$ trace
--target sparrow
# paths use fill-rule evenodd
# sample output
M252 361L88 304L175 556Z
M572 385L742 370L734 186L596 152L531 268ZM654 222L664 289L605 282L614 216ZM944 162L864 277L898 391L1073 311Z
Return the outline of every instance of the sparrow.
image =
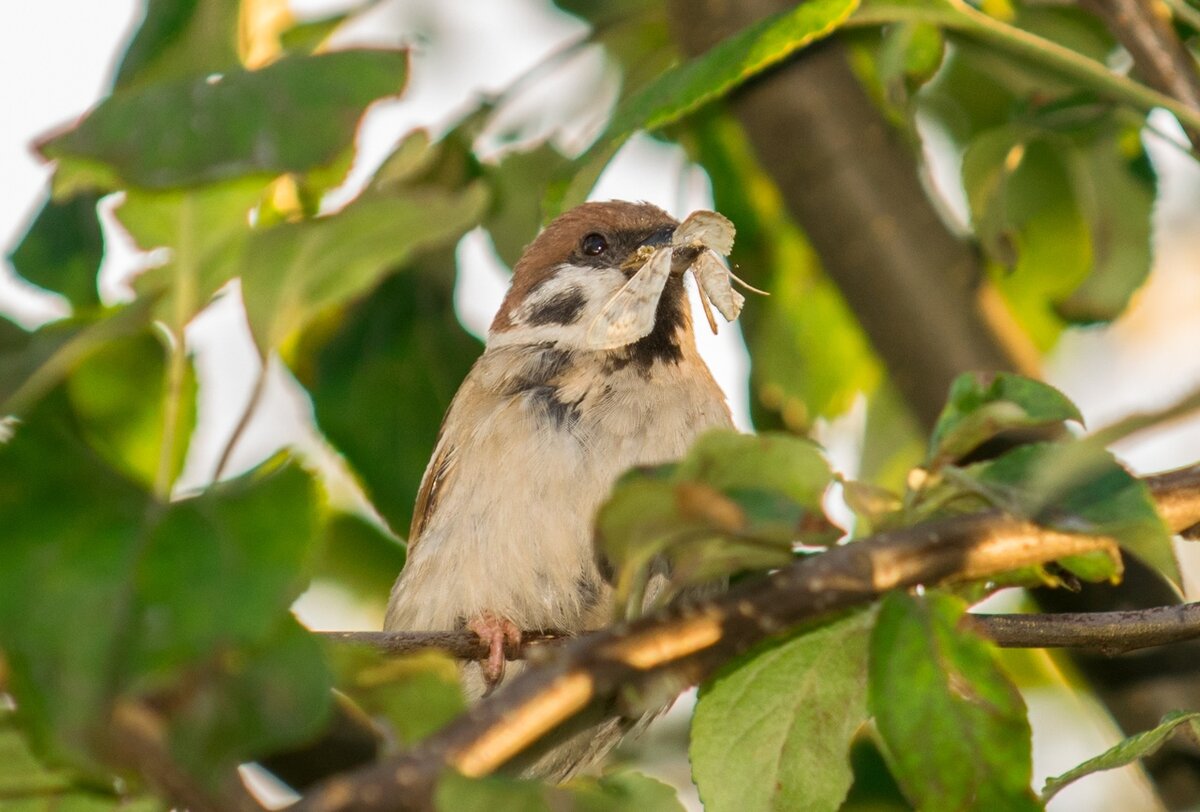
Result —
M385 630L473 630L489 648L486 660L462 664L462 681L469 700L481 698L505 678L505 643L519 643L523 629L578 633L608 625L613 613L611 590L593 548L593 518L618 477L629 468L675 461L707 429L733 426L726 398L697 350L683 275L695 266L695 278L724 315L736 317L742 298L721 286L711 249L728 254L733 231L727 220L709 211L680 222L648 203L613 201L585 203L552 220L525 250L514 269L511 285L488 332L485 348L451 402L421 485L408 538L408 559L392 590L385 620ZM560 780L607 749L593 736L582 753L560 757L531 773ZM510 678L522 664L508 667Z

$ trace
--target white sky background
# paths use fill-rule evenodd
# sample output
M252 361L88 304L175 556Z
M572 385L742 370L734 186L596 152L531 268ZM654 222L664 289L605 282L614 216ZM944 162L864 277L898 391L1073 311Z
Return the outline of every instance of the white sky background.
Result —
M1047 362L1046 376L1077 402L1094 428L1134 411L1162 407L1200 384L1200 261L1200 168L1176 149L1156 138L1150 144L1162 187L1156 219L1157 269L1129 312L1114 327L1071 332ZM6 254L16 243L40 201L49 172L29 151L30 140L86 111L107 88L115 56L141 11L137 0L42 0L0 5L0 201L0 246ZM454 123L472 93L499 90L550 51L582 33L581 24L535 0L420 2L386 2L349 35L355 40L400 45L402 31L425 30L422 37L403 39L415 48L412 81L403 99L376 107L360 138L361 157L350 183L361 182L405 130L424 125L438 133ZM231 296L190 327L202 384L198 435L184 475L185 485L203 485L258 373L244 323ZM712 203L706 175L688 164L682 150L647 138L635 139L601 181L594 197L650 200L679 216ZM1039 776L1053 774L1102 749L1113 733L1093 712L1073 711L1070 722L1062 721L1063 696L1031 692ZM233 469L251 466L281 445L292 441L330 461L311 429L307 407L284 372L274 370L264 411L253 423L233 459ZM474 232L459 245L462 274L455 301L466 327L482 334L503 293L507 274L482 232ZM1116 447L1124 459L1140 471L1160 470L1200 460L1200 420L1188 420L1139 436ZM748 361L736 325L724 326L715 340L698 319L701 348L728 394L740 426L749 426L746 384ZM571 98L593 104L612 98L615 77L593 49L554 71L556 111ZM29 326L65 313L65 303L18 282L5 262L0 269L0 311ZM1060 795L1051 808L1127 809L1147 807L1130 781L1091 779ZM109 228L102 291L109 298L121 296L123 278L137 265L137 255ZM556 133L555 144L575 144L600 122L582 106L567 117L576 124L559 129L553 115L535 116L526 135ZM337 0L291 0L298 14L311 18L347 4ZM514 103L512 116L528 118L529 110L548 109L535 97ZM524 39L495 36L498 30L523 32ZM351 613L335 621L344 628L356 622ZM1172 119L1157 117L1159 128L1174 129ZM938 174L957 169L949 159Z

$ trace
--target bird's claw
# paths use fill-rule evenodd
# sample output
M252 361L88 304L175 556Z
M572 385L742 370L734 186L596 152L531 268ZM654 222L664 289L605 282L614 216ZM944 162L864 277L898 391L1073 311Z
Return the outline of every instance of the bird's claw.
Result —
M521 630L511 621L488 612L485 612L468 622L467 628L475 633L488 648L488 654L481 664L482 672L486 687L484 696L491 693L504 677L506 662L505 643L519 647L522 638Z

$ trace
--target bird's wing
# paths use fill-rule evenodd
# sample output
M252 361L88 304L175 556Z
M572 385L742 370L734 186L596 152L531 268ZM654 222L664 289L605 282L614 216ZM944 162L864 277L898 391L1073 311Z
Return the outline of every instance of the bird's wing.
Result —
M453 403L439 430L434 452L422 478L415 505L407 542L409 554L418 541L430 518L436 509L438 501L446 485L453 476L455 465L456 449L445 437L446 424L453 409Z

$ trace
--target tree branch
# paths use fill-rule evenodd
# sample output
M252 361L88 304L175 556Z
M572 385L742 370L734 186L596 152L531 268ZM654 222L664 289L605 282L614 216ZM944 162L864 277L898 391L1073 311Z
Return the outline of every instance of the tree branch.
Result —
M593 703L700 681L733 658L763 640L869 603L891 589L975 579L1088 551L1114 549L1108 538L1060 533L993 510L882 533L803 560L763 578L745 582L720 597L568 641L557 656L529 668L509 684L409 752L324 782L292 808L297 812L373 811L429 808L436 779L447 766L474 777L490 773L563 722ZM1147 479L1173 530L1200 522L1200 466L1194 466ZM341 640L379 640L342 633ZM479 653L468 645L460 650Z

